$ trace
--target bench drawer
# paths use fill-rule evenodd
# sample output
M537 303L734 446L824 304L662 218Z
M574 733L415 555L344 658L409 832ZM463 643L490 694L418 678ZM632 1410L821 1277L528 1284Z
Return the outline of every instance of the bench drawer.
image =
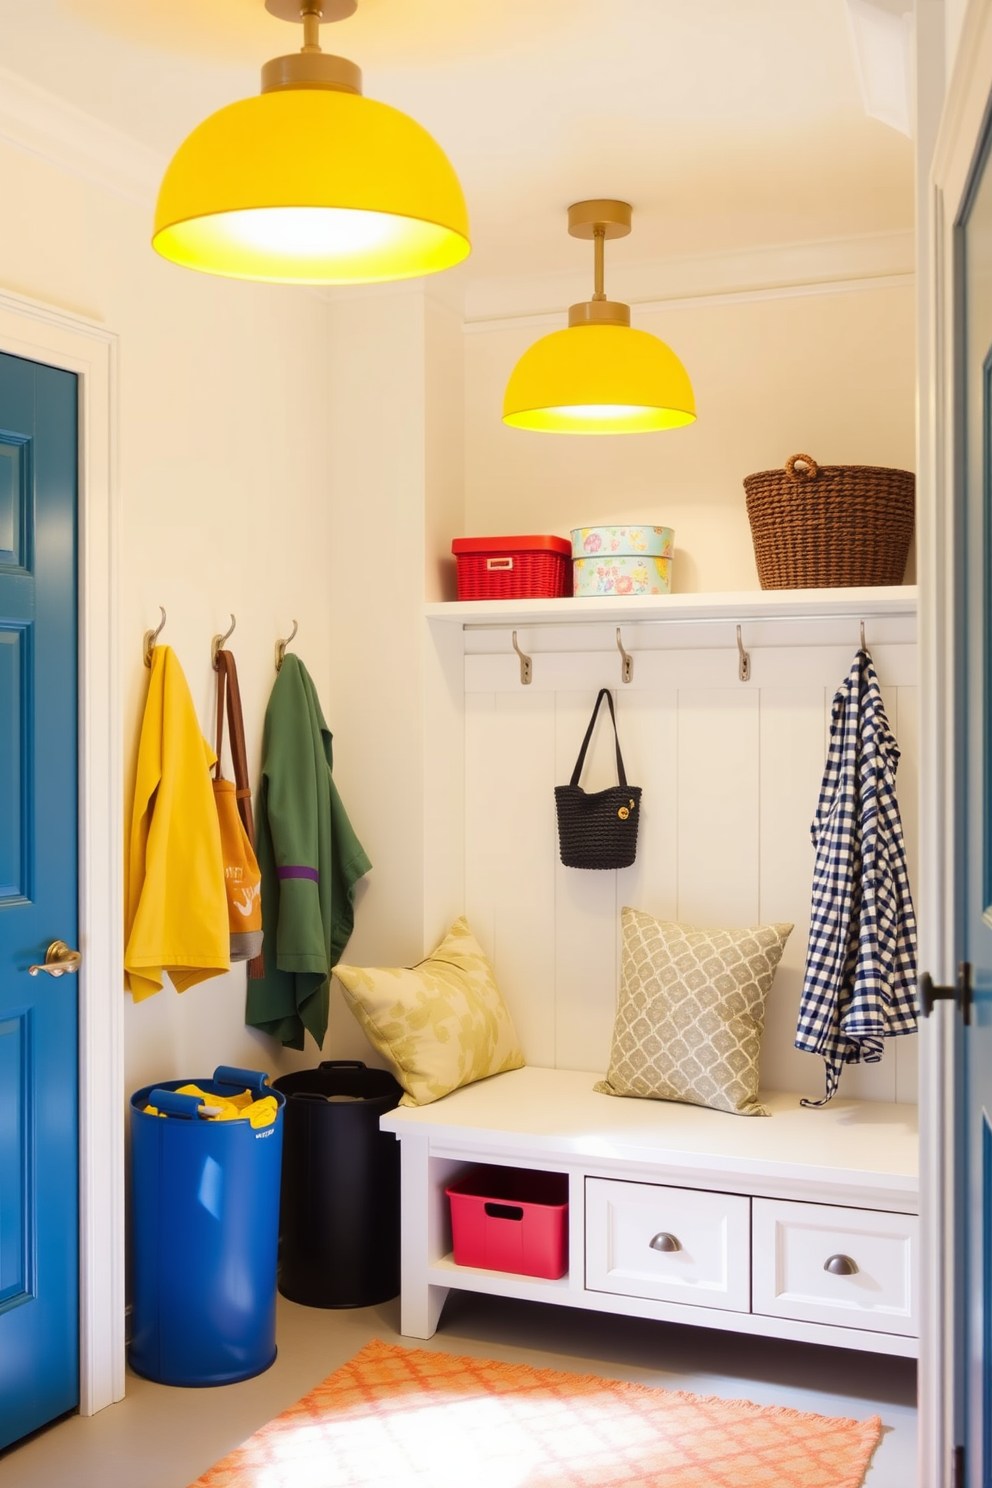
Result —
M759 1314L909 1336L918 1336L917 1295L918 1220L915 1216L824 1205L755 1199L753 1203L753 1311Z
M589 1178L586 1182L586 1290L747 1312L750 1301L749 1255L750 1199L742 1196L631 1182Z

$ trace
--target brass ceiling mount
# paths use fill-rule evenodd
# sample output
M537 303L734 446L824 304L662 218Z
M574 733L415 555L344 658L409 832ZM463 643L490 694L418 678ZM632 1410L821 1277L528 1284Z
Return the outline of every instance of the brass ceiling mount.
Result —
M301 0L265 0L265 7L268 12L277 18L290 22L303 23L305 10L314 10L324 24L347 19L356 12L358 0L320 0L320 4L309 6Z
M265 8L279 19L302 24L304 29L304 43L300 52L277 57L264 64L262 70L262 93L291 89L327 89L362 95L362 70L348 59L322 52L319 40L320 24L345 20L355 13L358 0L265 0Z
M568 230L570 235L581 239L594 240L599 229L606 240L627 236L631 232L632 208L629 203L611 199L594 199L575 203L568 208Z
M595 250L594 293L592 300L572 305L569 309L569 327L596 325L630 326L630 309L626 304L607 300L604 289L604 244L606 240L627 236L631 232L632 208L629 203L612 199L593 199L572 204L568 210L568 232L574 237L593 241Z

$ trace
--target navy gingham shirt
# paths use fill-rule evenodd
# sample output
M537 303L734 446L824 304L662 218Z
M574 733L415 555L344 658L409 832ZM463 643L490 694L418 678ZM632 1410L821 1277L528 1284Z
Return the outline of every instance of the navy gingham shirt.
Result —
M900 754L885 714L878 680L870 655L859 650L848 676L833 700L829 752L811 837L816 850L812 900L812 914L796 1048L823 1056L826 1067L826 1095L822 1101L802 1101L809 1106L825 1104L835 1095L843 1063L880 1061L884 1038L916 1030L916 922L909 886L900 816L895 793L895 776Z

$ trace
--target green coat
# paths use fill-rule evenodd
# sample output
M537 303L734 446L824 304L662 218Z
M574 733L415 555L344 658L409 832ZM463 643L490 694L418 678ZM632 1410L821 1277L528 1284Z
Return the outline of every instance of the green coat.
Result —
M340 959L354 925L354 885L372 867L348 820L332 778L332 737L324 720L314 684L298 657L290 652L282 662L267 708L263 732L261 785L257 794L256 849L262 877L261 888L265 976L248 982L246 1023L270 1034L291 1048L303 1049L306 1030L321 1047L327 1028L330 972Z

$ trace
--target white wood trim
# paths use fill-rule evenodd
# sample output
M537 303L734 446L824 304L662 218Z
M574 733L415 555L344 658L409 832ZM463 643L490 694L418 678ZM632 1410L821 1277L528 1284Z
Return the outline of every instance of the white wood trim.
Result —
M145 208L152 208L167 159L140 142L7 68L0 68L0 138L9 144Z
M985 0L969 0L934 151L929 181L921 184L925 207L919 226L921 281L920 438L921 503L920 507L922 714L926 735L921 741L921 858L932 867L929 882L924 884L931 910L921 923L924 968L941 981L953 981L956 969L957 852L954 803L954 736L957 705L955 649L955 497L959 466L956 432L957 385L955 233L988 109L992 74L992 9ZM949 1004L938 1005L923 1040L921 1065L923 1114L921 1160L923 1235L920 1454L920 1482L950 1488L952 1447L960 1440L958 1361L962 1324L955 1211L957 1106L960 1092L958 1018Z
M917 543L920 598L918 624L920 685L918 911L921 967L942 979L950 974L953 881L945 866L953 862L953 773L950 767L953 729L953 656L950 608L952 594L949 514L941 500L943 358L937 330L942 311L943 233L940 196L930 182L931 160L945 110L945 7L942 0L916 0L917 343ZM934 1015L920 1025L920 1344L918 1386L918 1482L926 1488L945 1488L954 1440L955 1354L953 1234L953 1156L948 1136L954 1129L954 1088L946 1067L953 1056L954 1013L947 1003L939 1003Z
M815 280L802 284L734 291L718 291L643 300L631 298L628 302L632 307L632 323L636 326L641 317L662 312L667 313L717 306L721 307L814 297L832 296L888 289L912 289L916 281L913 272L836 280ZM463 324L464 335L475 335L508 329L537 331L563 328L564 307L553 311L519 315L507 315L492 319L468 321Z
M117 647L117 605L119 517L117 426L117 337L100 324L0 289L0 350L72 371L80 378L79 522L79 796L80 948L83 953L79 992L80 1288L80 1413L90 1415L124 1396L124 1130L122 912L122 764Z
M918 593L915 585L885 587L691 593L613 599L606 597L503 600L497 599L431 603L424 608L429 621L506 628L525 624L584 623L628 624L638 622L770 619L912 617L916 614Z
M915 244L910 230L859 236L773 245L707 254L661 258L614 265L610 271L611 296L638 307L639 312L741 296L741 300L879 288L913 281ZM560 325L565 306L588 297L588 269L577 272L469 280L465 292L465 328L468 333L497 330L506 325L523 326L529 317L555 316Z

